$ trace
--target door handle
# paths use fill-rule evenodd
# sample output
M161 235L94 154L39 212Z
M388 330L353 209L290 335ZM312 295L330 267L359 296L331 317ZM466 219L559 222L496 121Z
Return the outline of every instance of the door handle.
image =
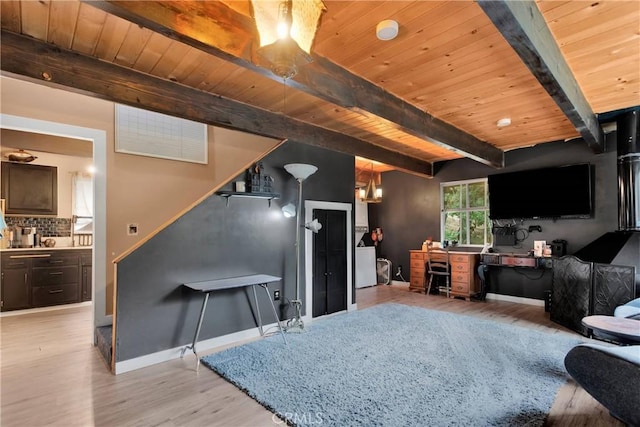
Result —
M61 289L57 289L59 290L51 290L50 289L49 294L54 294L61 293L64 291Z
M64 273L62 272L50 272L49 274L52 276L57 275L55 276L59 275L61 275Z
M11 255L10 258L11 259L33 258L47 258L51 256L50 254L40 254L36 255Z

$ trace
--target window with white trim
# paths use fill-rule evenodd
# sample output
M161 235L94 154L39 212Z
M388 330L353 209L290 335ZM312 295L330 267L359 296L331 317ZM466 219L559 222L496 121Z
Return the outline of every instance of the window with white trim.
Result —
M481 246L492 243L491 224L489 217L489 210L487 178L479 179L441 183L440 187L441 205L441 238L450 242L458 241L458 245L469 246Z
M93 234L93 179L92 174L80 172L74 172L72 178L72 211L75 221L73 225L74 229L74 234Z

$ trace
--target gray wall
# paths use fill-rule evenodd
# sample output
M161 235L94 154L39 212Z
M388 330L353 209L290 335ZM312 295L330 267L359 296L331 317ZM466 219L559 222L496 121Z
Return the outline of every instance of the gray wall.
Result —
M116 343L116 362L191 343L201 305L202 295L195 295L182 287L181 283L260 273L283 277L282 282L270 284L270 290L281 289L282 298L295 299L295 218L284 218L280 208L289 202L297 203L297 182L282 167L288 163L309 163L318 166L318 171L303 183L303 199L353 203L355 181L354 157L292 142L288 142L267 156L263 161L266 172L275 179L274 190L281 194L281 198L272 202L270 209L266 200L231 198L226 208L224 198L214 195L181 217L119 263L117 272ZM255 327L256 323L249 301L250 290L237 289L215 293L210 299L200 338L203 340ZM273 322L266 296L258 294L265 323ZM231 183L224 189L231 190Z
M605 232L617 229L617 187L615 141L606 144L614 149L598 155L592 153L585 143L579 141L549 143L530 148L506 152L506 168L497 170L468 159L460 159L439 164L434 179L425 179L395 171L382 174L384 197L382 204L369 205L371 226L381 226L385 231L380 254L392 261L394 273L401 264L404 278L409 280L409 249L420 249L422 242L429 236L440 241L440 182L482 178L491 174L586 162L595 166L595 210L592 219L524 220L521 226L541 225L542 233L533 232L517 247L494 247L499 252L525 253L532 249L534 240L546 240L563 239L568 241L568 253L573 253ZM544 290L550 289L551 273L535 270L501 268L492 272L489 291L502 294L542 299Z

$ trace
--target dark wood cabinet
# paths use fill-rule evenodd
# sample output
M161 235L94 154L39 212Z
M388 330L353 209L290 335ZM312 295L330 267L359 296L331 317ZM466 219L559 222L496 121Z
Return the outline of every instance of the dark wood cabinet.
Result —
M81 301L90 301L92 298L92 259L91 254L81 256Z
M19 251L7 251L2 253L2 311L6 311L71 303L91 300L91 250L85 250L70 249L46 251L39 250Z
M2 198L6 199L6 209L5 214L42 215L57 215L57 167L8 162L2 162L1 166L2 182L2 188L1 192Z
M8 257L2 257L1 287L1 305L2 311L6 311L29 308L30 306L30 293L31 289L30 282L30 259L12 259Z

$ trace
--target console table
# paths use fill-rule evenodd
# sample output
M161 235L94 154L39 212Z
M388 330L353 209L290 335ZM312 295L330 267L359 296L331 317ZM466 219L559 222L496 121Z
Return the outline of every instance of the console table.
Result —
M552 264L553 262L551 257L535 257L524 254L504 253L487 253L481 255L481 264L492 266L507 267L522 267L529 268L552 269Z
M255 288L256 285L262 287L266 293L270 303L281 335L286 345L287 344L285 336L275 307L267 283L281 281L280 277L261 274L229 278L189 283L185 283L182 285L193 291L205 294L192 344L183 348L181 352L181 357L183 357L185 352L190 349L196 356L196 370L199 368L200 359L197 354L196 346L204 317L210 293L217 291L250 286L252 288L258 319L258 326L261 336L264 336L263 326Z
M471 296L480 293L480 280L476 273L477 266L480 259L480 254L473 252L453 251L449 250L449 258L451 273L451 297L462 297L469 301ZM427 252L420 250L410 250L410 289L423 291L425 287L425 280L427 280L425 272L425 264L427 261ZM446 253L435 249L431 253Z

